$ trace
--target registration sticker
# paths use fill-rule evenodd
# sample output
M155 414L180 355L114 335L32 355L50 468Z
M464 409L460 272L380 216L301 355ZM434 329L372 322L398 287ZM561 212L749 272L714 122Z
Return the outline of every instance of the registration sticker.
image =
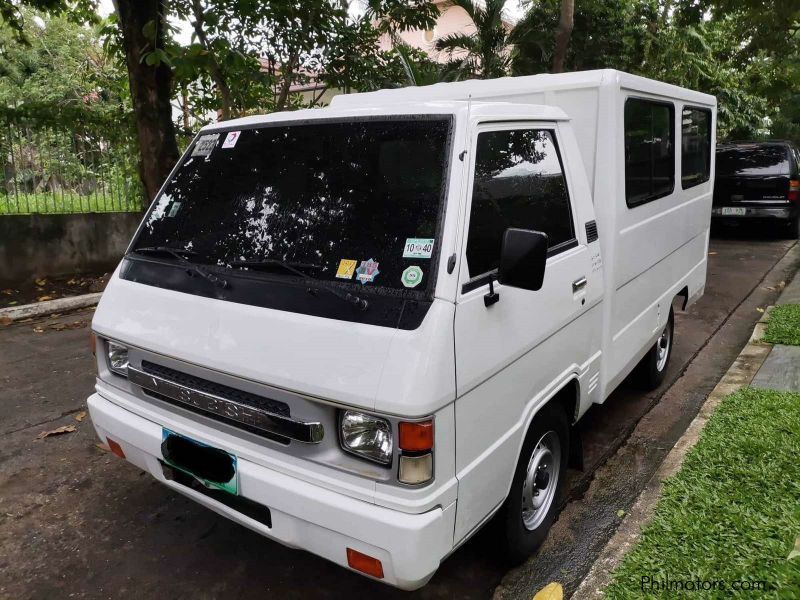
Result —
M336 273L336 278L345 279L352 279L356 269L357 261L348 259L341 259Z
M404 247L403 258L414 258L431 259L435 238L407 238Z
M379 264L371 258L368 260L362 261L356 271L357 278L364 286L364 284L373 282L375 278L380 272L378 268Z
M204 135L199 138L195 144L191 156L209 156L215 147L219 137L218 134L211 134L209 135Z
M240 136L241 131L230 131L227 135L221 147L224 149L234 148Z
M414 265L406 268L403 272L401 277L401 281L406 288L414 288L423 280L423 270L418 266Z
M173 202L168 212L167 216L168 218L172 218L176 216L180 209L182 203L175 201L177 202Z

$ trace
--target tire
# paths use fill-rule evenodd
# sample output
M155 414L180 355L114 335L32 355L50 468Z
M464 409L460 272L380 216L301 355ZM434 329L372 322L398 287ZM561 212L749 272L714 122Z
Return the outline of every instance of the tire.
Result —
M514 565L524 562L543 542L557 514L563 489L569 453L569 428L564 410L556 403L550 403L541 409L532 422L525 439L508 496L498 516L497 525L501 551L507 562ZM529 469L536 469L540 476L529 475ZM530 492L532 486L536 491L536 500ZM537 502L539 508L533 508Z
M671 356L674 337L674 313L671 306L668 320L661 335L636 368L636 378L641 388L650 391L659 387L665 378Z

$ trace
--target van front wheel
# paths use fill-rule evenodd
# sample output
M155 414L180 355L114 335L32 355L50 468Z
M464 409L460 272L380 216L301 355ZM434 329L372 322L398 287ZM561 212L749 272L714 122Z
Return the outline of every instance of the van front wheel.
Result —
M499 525L502 532L502 544L505 556L513 564L520 564L542 544L556 516L564 482L568 457L569 430L565 413L559 405L552 403L545 406L536 416L528 432L517 466L509 495L500 514Z

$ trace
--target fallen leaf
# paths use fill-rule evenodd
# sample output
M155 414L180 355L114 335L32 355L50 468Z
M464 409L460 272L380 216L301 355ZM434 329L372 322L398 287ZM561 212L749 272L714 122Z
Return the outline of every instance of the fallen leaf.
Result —
M620 509L616 512L617 517L621 518L625 516L626 512L624 511L626 510Z
M37 326L38 327L34 327L33 330L36 333L43 333L44 331L45 330L41 327Z
M13 321L10 317L4 316L0 318L0 325L5 326L6 326L10 325Z
M42 302L47 301L52 299L52 297L53 296L45 295L37 298L37 302Z
M13 306L18 304L18 301L10 301L6 304L9 306Z
M4 294L5 295L13 295L15 292L15 290L8 288L10 289L3 289L0 293Z
M763 308L757 307L756 310L757 311L760 313L764 313L766 311Z
M66 325L58 323L49 326L49 329L56 331L62 331L66 329Z
M79 282L77 280L73 278L74 279L69 279L66 283L66 285L75 285Z
M96 443L95 442L95 447L105 452L110 452L111 450L109 446L105 443L100 442Z
M794 549L790 552L787 558L787 560L791 560L795 558L800 557L800 537L797 537L795 541Z
M563 600L563 588L561 584L557 582L551 582L539 591L533 596L532 600Z
M46 285L47 281L45 278L35 279L35 284L40 287L42 287Z
M34 439L41 439L52 436L60 435L76 431L76 426L72 425L65 425L49 431L42 432Z
M74 419L79 422L82 422L85 418L88 412L84 411L80 411L80 412L75 415L74 414Z

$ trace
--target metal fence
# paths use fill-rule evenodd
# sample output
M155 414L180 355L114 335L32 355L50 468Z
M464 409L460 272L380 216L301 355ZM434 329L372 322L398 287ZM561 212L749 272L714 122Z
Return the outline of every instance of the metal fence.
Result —
M22 122L7 122L0 125L0 155L4 164L0 176L0 215L40 213L71 213L133 211L142 210L143 194L136 163L137 155L130 143L120 142L115 143L77 127L72 128L42 127Z

